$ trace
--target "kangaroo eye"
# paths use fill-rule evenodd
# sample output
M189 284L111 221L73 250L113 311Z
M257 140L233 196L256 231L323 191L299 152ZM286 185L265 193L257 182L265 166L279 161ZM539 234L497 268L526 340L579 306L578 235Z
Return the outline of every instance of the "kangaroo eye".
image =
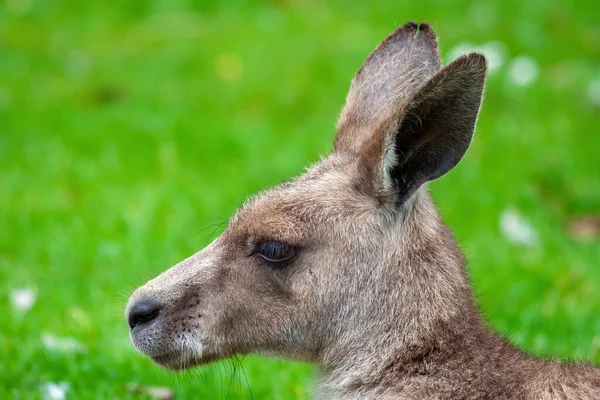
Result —
M267 240L259 244L256 250L256 254L263 259L268 262L273 263L278 263L286 261L292 258L294 254L294 248L280 241L271 240Z

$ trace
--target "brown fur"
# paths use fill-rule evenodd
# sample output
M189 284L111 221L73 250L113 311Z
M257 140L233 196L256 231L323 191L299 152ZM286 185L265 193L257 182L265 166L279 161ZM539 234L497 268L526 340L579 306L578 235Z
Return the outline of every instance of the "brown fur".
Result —
M448 228L444 226L423 183L443 175L461 159L470 141L480 103L485 71L484 57L474 54L463 57L441 70L435 34L429 25L409 23L395 31L371 54L355 78L339 123L334 152L305 174L285 184L254 197L235 214L225 232L209 246L141 287L132 295L126 313L131 315L138 304L147 300L160 305L160 312L150 321L133 327L130 338L137 349L168 369L187 368L236 354L252 352L315 363L319 366L318 398L332 399L600 399L600 372L589 365L540 360L521 352L488 328L475 305L461 252ZM257 246L265 240L279 240L296 249L296 256L284 264L272 264L255 255Z

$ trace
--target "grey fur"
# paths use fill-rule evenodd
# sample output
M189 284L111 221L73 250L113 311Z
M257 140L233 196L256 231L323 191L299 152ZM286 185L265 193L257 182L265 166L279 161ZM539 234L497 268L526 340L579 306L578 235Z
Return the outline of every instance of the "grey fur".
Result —
M319 371L316 396L323 399L600 399L600 372L590 365L541 360L520 351L492 331L482 319L473 299L463 257L449 229L443 224L423 183L441 175L457 163L470 141L480 103L486 63L482 55L466 55L440 71L435 34L429 25L409 23L399 28L372 53L354 79L340 119L334 152L299 178L251 198L235 215L224 233L209 246L134 291L125 314L139 301L149 298L163 306L157 319L132 330L131 338L135 348L171 370L187 368L236 354L252 352L315 363ZM252 253L264 239L280 240L299 248L294 259L286 266L270 265Z

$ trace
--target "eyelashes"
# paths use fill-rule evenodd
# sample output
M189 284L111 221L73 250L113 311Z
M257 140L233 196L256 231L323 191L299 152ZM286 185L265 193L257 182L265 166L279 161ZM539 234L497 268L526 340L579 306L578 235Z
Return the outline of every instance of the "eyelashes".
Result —
M296 249L294 247L287 244L281 241L275 240L266 240L259 243L256 247L254 254L261 258L265 261L273 264L282 263L288 261L293 258L296 253Z

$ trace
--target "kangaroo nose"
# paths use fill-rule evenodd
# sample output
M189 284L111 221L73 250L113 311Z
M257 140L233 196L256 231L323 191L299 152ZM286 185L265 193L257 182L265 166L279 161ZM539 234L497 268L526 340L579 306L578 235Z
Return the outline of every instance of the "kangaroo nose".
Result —
M161 308L158 303L147 300L141 300L135 304L131 309L128 316L128 324L131 330L136 327L147 323L155 319L159 314Z

